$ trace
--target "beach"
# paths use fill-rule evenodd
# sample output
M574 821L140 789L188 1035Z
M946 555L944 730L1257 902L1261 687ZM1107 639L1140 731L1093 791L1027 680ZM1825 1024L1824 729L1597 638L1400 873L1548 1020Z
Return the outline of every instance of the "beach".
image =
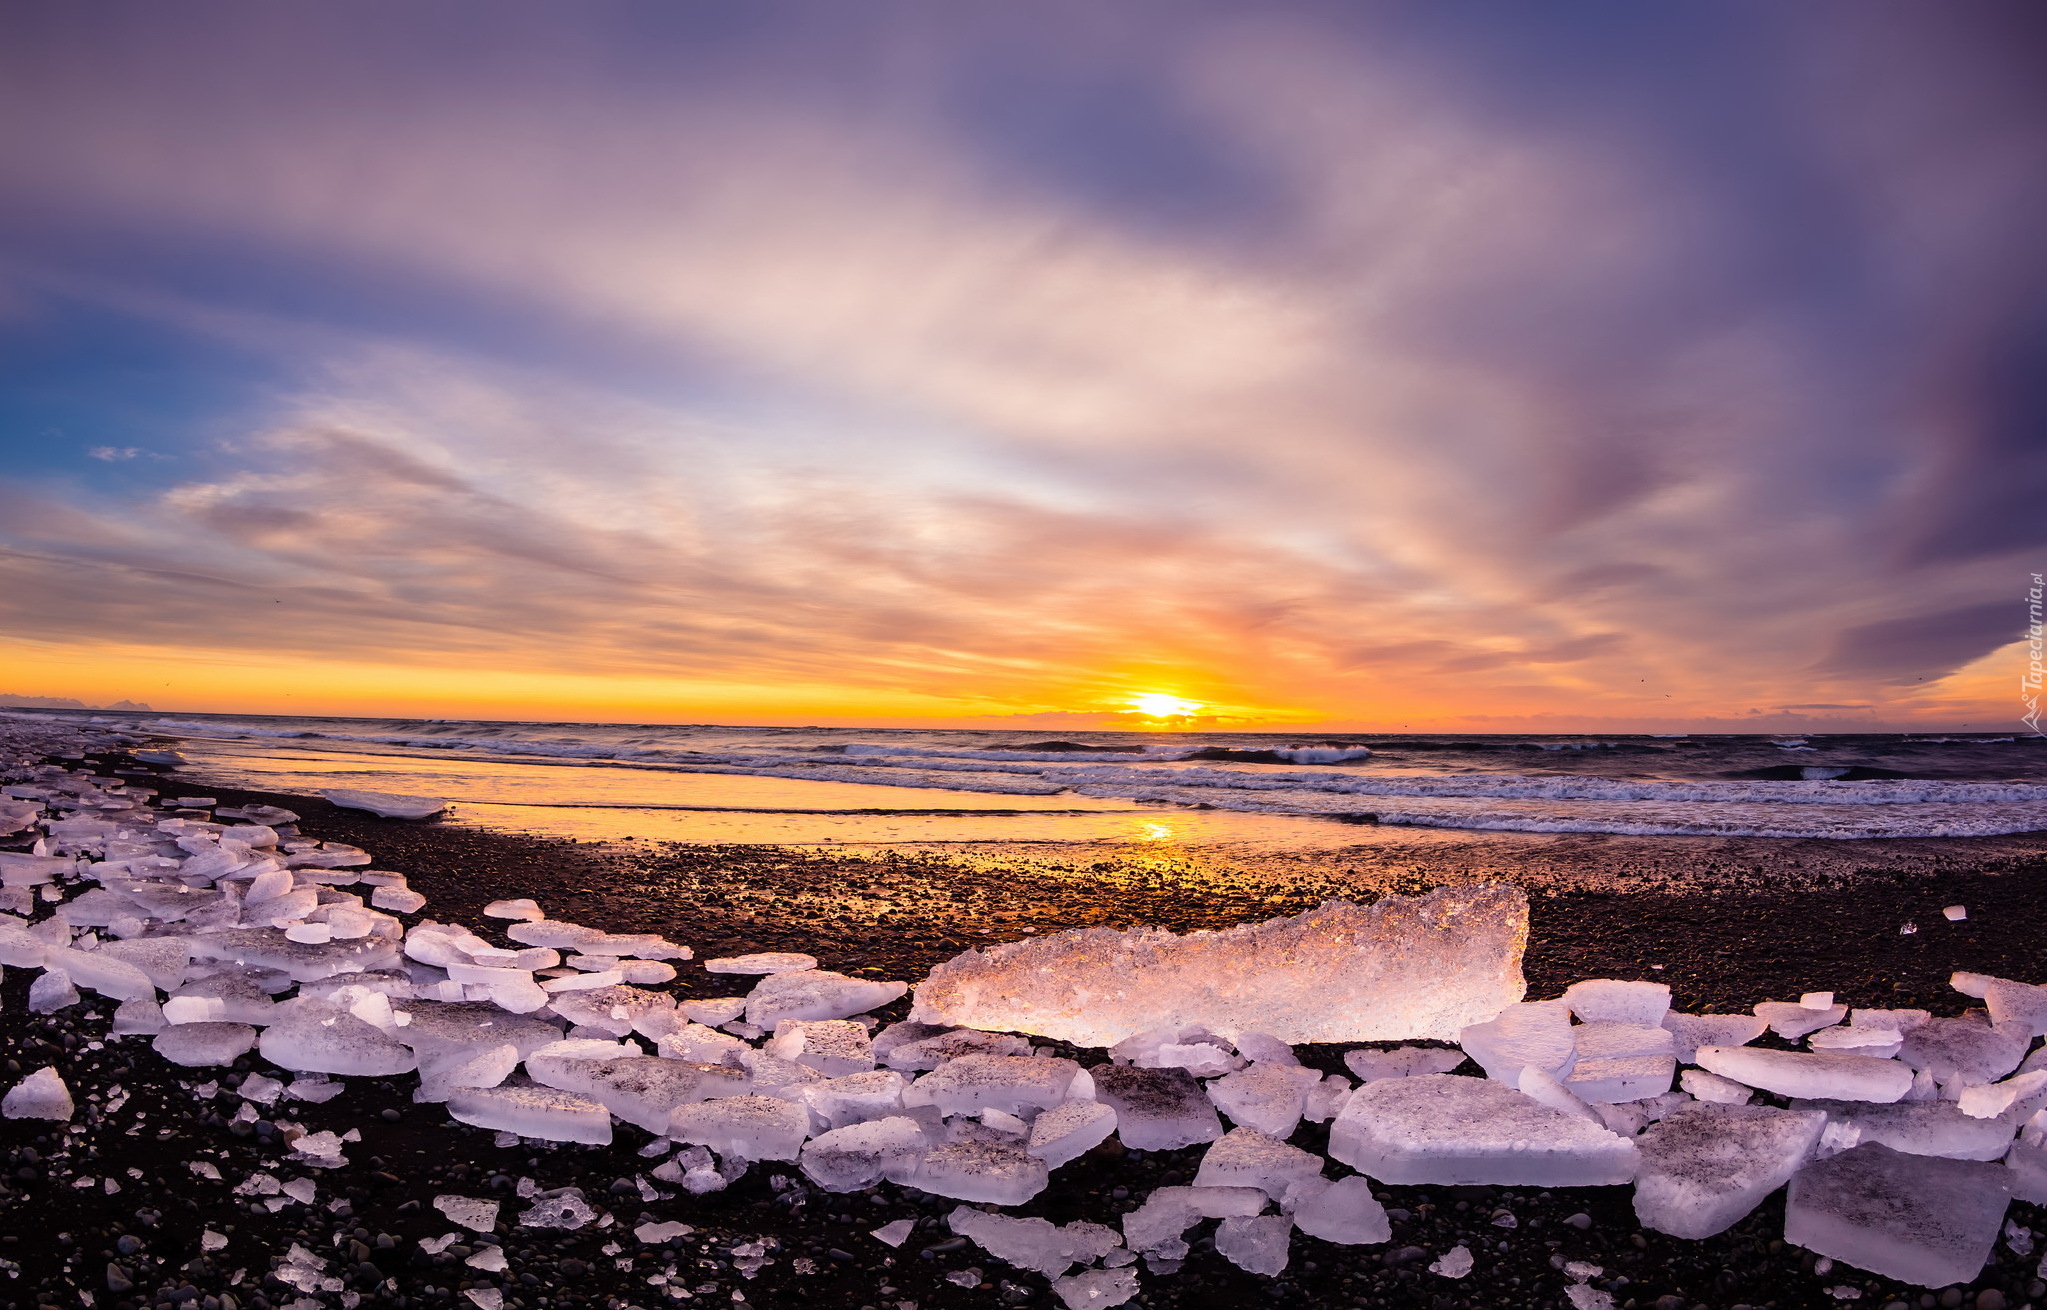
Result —
M1255 850L1134 843L832 846L579 840L466 823L380 819L306 795L203 787L222 806L291 809L303 837L360 846L428 899L424 918L475 925L490 900L526 895L562 917L612 932L656 932L708 956L800 950L851 976L914 981L963 950L1084 925L1219 928L1291 915L1321 903L1495 880L1519 882L1529 893L1528 996L1546 997L1585 977L1650 978L1669 983L1676 1009L1714 1012L1831 988L1843 1004L1957 1013L1968 1003L1947 985L1955 969L2035 978L2047 836L1868 840L1464 834L1455 839ZM0 991L0 1043L16 1066L56 1065L81 1095L118 1083L129 1096L120 1114L90 1111L64 1146L34 1120L0 1122L9 1175L1 1201L2 1257L20 1267L0 1301L136 1307L195 1300L206 1310L290 1305L298 1293L264 1278L266 1258L297 1244L320 1255L362 1301L468 1308L493 1289L518 1310L689 1302L900 1307L1054 1304L1042 1280L1006 1266L943 1226L956 1203L887 1183L847 1196L817 1191L791 1166L757 1165L721 1192L647 1200L645 1134L626 1128L612 1147L511 1144L409 1100L408 1079L349 1078L346 1096L289 1110L305 1131L360 1132L343 1167L319 1172L316 1201L277 1208L228 1193L235 1180L277 1165L280 1134L237 1123L227 1076L209 1100L190 1090L201 1078L155 1060L144 1039L105 1040L105 1002L45 1018L25 1012L26 971L10 970ZM1146 1276L1138 1305L1476 1306L1561 1303L1567 1261L1589 1262L1616 1306L1836 1306L1852 1284L1862 1305L1918 1304L1921 1291L1820 1262L1784 1241L1781 1193L1722 1235L1694 1243L1640 1228L1625 1188L1375 1187L1395 1225L1388 1244L1345 1248L1296 1237L1293 1261L1277 1279L1251 1276L1199 1243L1176 1274ZM508 1276L468 1267L468 1241L431 1255L418 1244L449 1229L431 1203L441 1193L490 1196L575 1185L614 1217L603 1229L505 1233ZM1057 1172L1049 1189L1014 1213L1112 1224L1154 1188L1190 1181L1200 1148L1127 1155L1109 1144ZM1964 1304L2017 1306L2045 1294L2030 1258L2003 1241ZM204 781L113 755L94 762L160 788ZM669 990L681 997L728 995L733 982L686 966ZM1482 1253L1475 1272L1453 1281L1427 1267L1458 1244ZM649 1248L626 1231L644 1221L685 1223L692 1232ZM923 1224L901 1248L882 1246L869 1231L901 1217ZM1301 1047L1303 1064L1340 1074L1341 1048ZM1301 1124L1295 1143L1321 1151L1328 1125ZM2016 1204L2010 1222L2047 1230L2035 1207ZM207 1230L229 1239L217 1254L200 1249ZM193 1174L198 1159L212 1162L220 1183ZM876 1012L884 1022L904 1016L901 1000Z

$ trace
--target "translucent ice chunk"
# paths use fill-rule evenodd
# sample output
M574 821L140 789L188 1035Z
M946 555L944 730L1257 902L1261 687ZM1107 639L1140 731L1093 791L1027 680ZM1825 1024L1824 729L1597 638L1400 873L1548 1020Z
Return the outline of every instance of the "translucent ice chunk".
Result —
M292 942L277 928L240 928L190 937L194 958L275 969L300 982L311 982L344 973L392 968L399 963L398 952L389 940L377 935L316 945Z
M1044 1161L1049 1169L1057 1169L1104 1141L1117 1127L1117 1114L1111 1106L1100 1101L1075 1099L1042 1113L1033 1121L1026 1149Z
M302 999L290 1014L264 1030L258 1046L263 1056L275 1064L292 1071L371 1076L383 1076L413 1071L419 1064L414 1051L383 1031L351 1013L322 1002Z
M869 1232L871 1236L891 1247L900 1247L914 1230L916 1221L911 1219L900 1219L884 1225L880 1228Z
M783 1060L757 1049L746 1047L737 1052L740 1066L748 1072L753 1091L801 1102L803 1087L827 1081L822 1074L806 1066Z
M2047 1203L2047 1109L2034 1114L2020 1130L2005 1159L2013 1197L2034 1204Z
M680 1011L695 1023L713 1028L732 1021L744 1013L746 1006L746 997L730 997L699 1000L684 1000L679 1003Z
M50 968L35 978L30 984L27 997L28 1007L31 1013L47 1014L57 1012L79 1003L81 998L67 970L60 968Z
M978 1054L1027 1055L1031 1049L1027 1039L1011 1034L988 1033L969 1029L940 1029L928 1036L894 1043L884 1048L878 1039L874 1047L875 1056L892 1069L915 1071L934 1069L947 1060ZM895 1027L913 1027L922 1029L929 1026L904 1024Z
M1817 1030L1840 1022L1847 1016L1848 1007L1834 1005L1814 1008L1791 1002L1760 1002L1754 1007L1754 1013L1765 1021L1773 1032L1789 1040L1795 1040Z
M874 1069L875 1061L867 1028L850 1020L828 1020L810 1021L793 1019L780 1022L763 1048L778 1058L794 1061L815 1069L828 1078Z
M227 1065L257 1045L257 1030L250 1025L224 1022L187 1024L167 1027L153 1039L152 1046L156 1053L173 1063L188 1067L203 1067Z
M1657 1026L1670 1008L1670 988L1663 983L1594 979L1571 984L1561 998L1576 1017L1584 1022L1611 1022L1641 1026Z
M74 1103L69 1089L55 1068L47 1066L36 1070L10 1088L0 1100L0 1115L8 1119L34 1118L69 1122L74 1110Z
M1451 1072L1463 1063L1466 1057L1463 1051L1424 1047L1401 1046L1388 1050L1361 1048L1347 1052L1344 1057L1345 1066L1362 1082L1368 1083L1386 1078Z
M525 898L491 901L482 912L488 917L524 921L537 921L546 917L535 901Z
M397 1039L414 1048L422 1058L435 1057L458 1048L488 1049L508 1042L517 1048L523 1058L561 1039L561 1029L556 1024L534 1017L510 1014L487 1002L442 1002L407 999L394 1008L407 1019L393 1031Z
M1125 1147L1142 1150L1168 1150L1214 1140L1223 1135L1220 1121L1201 1084L1185 1069L1144 1069L1133 1066L1103 1065L1090 1070L1096 1089L1096 1098L1116 1110L1118 1136Z
M1838 1025L1819 1030L1809 1035L1807 1041L1810 1048L1816 1051L1846 1052L1890 1059L1901 1051L1903 1034L1892 1028Z
M1140 1286L1135 1269L1123 1267L1087 1270L1052 1281L1051 1286L1067 1310L1105 1310L1125 1304L1138 1294Z
M500 1086L450 1089L447 1105L450 1116L462 1122L530 1138L604 1145L612 1141L611 1118L604 1105L582 1094L531 1083L507 1083Z
M657 1038L657 1052L666 1057L700 1062L738 1065L740 1051L753 1049L739 1038L696 1023L690 1023Z
M1716 1014L1693 1015L1673 1011L1665 1015L1660 1025L1672 1031L1674 1042L1673 1053L1680 1062L1692 1063L1698 1048L1703 1045L1724 1046L1741 1046L1753 1041L1768 1027L1764 1019L1756 1015Z
M191 955L189 942L184 937L163 936L159 937L140 937L119 941L102 941L95 954L123 961L140 969L157 989L170 992L181 986L190 967Z
M1235 1123L1284 1139L1292 1134L1302 1116L1308 1090L1320 1081L1320 1072L1293 1064L1260 1063L1209 1083L1208 1097Z
M1788 1111L1766 1107L1699 1103L1678 1108L1635 1139L1642 1158L1633 1199L1637 1216L1646 1227L1695 1241L1722 1232L1755 1209L1767 1195L1786 1183L1817 1145L1827 1117L1817 1111Z
M1301 1231L1329 1242L1344 1245L1373 1244L1388 1241L1391 1236L1390 1219L1382 1205L1372 1195L1369 1179L1355 1175L1334 1182L1318 1177L1299 1180L1285 1193L1285 1207Z
M156 995L156 986L147 973L136 965L108 954L105 950L85 951L51 945L45 951L45 968L55 970L60 969L68 975L74 985L91 990L117 1000L144 998L153 999Z
M475 1232L490 1232L495 1228L499 1210L498 1201L466 1197L453 1194L444 1194L434 1197L433 1206L452 1222Z
M969 1113L990 1106L1013 1114L1025 1109L1048 1109L1070 1099L1081 1070L1074 1061L1050 1057L991 1055L974 1055L951 1060L919 1079L915 1086L925 1103L935 1105L945 1114Z
M1663 1094L1670 1089L1676 1066L1675 1058L1666 1054L1604 1058L1579 1058L1562 1084L1581 1100L1595 1104L1614 1104L1637 1101Z
M1703 1069L1686 1069L1680 1076L1680 1084L1683 1090L1701 1102L1731 1105L1747 1105L1754 1097L1753 1089Z
M1899 1062L1862 1055L1790 1052L1744 1047L1703 1046L1695 1054L1699 1066L1741 1084L1793 1098L1853 1100L1888 1103L1898 1100L1911 1088L1912 1072Z
M1964 1113L1954 1101L1930 1100L1882 1104L1830 1101L1798 1101L1795 1108L1825 1111L1830 1121L1829 1136L1841 1149L1866 1142L1877 1142L1901 1153L1980 1161L1996 1161L2007 1152L2016 1124L2009 1119L1973 1117Z
M2030 1045L2030 1039L1963 1019L1934 1018L1903 1036L1899 1062L1912 1068L1925 1070L1944 1086L1960 1087L1996 1081L2016 1069Z
M1061 1226L1039 1218L1024 1218L988 1213L961 1205L948 1216L948 1226L1006 1263L1056 1279L1075 1264L1090 1264L1122 1246L1122 1237L1112 1229L1081 1220Z
M1475 1264L1474 1258L1468 1246L1460 1244L1453 1247L1441 1257L1429 1265L1430 1272L1451 1279L1462 1279L1470 1274Z
M1256 1129L1238 1127L1214 1142L1205 1152L1193 1183L1199 1187L1253 1187L1278 1201L1293 1183L1321 1175L1322 1159Z
M1545 1106L1596 1124L1603 1121L1588 1103L1553 1075L1531 1066L1523 1069L1515 1085L1523 1094Z
M154 1000L134 999L123 1002L116 1008L110 1029L110 1035L153 1035L162 1031L166 1025L160 1006Z
M1020 1205L1044 1189L1049 1176L1045 1162L1020 1147L993 1142L954 1141L933 1147L923 1158L910 1183L924 1191L959 1200L1010 1205Z
M1579 1060L1650 1055L1671 1055L1674 1051L1674 1035L1669 1029L1612 1021L1592 1021L1575 1026L1572 1031L1575 1054Z
M910 1182L930 1144L921 1126L915 1120L899 1115L833 1129L801 1145L801 1167L807 1176L828 1192L850 1192L864 1189L883 1179L899 1183Z
M820 1020L850 1018L899 998L908 990L906 983L863 980L824 970L809 970L768 976L747 996L746 1018L749 1023L770 1030L785 1019Z
M1331 1074L1310 1087L1304 1101L1302 1118L1311 1123L1325 1123L1339 1113L1354 1087L1350 1080L1340 1075Z
M1568 1008L1561 1001L1509 1004L1488 1021L1467 1026L1457 1036L1458 1045L1495 1080L1514 1086L1523 1068L1534 1067L1556 1075L1566 1072L1576 1052Z
M1182 937L1160 929L1081 929L973 951L937 967L918 988L913 1020L1041 1034L1088 1046L1109 1046L1139 1032L1169 1024L1200 1024L1222 1034L1256 1031L1288 1043L1451 1038L1462 1028L1491 1016L1525 992L1519 963L1527 932L1527 899L1517 886L1443 888L1424 897L1386 896L1367 908L1335 901L1293 918Z
M535 1080L557 1088L579 1092L595 1100L619 1118L659 1135L667 1131L674 1108L682 1104L745 1093L749 1082L746 1073L730 1067L645 1056L626 1056L591 1060L562 1061L550 1066L551 1077L528 1064Z
M680 1105L672 1112L667 1135L677 1141L705 1145L722 1156L735 1156L748 1160L797 1160L809 1130L811 1117L802 1105L773 1096L744 1095Z
M450 802L429 797L350 789L322 789L321 796L338 808L364 811L385 818L414 819L429 818L449 808Z
M908 1084L902 1075L891 1070L869 1070L802 1085L796 1089L799 1097L827 1127L834 1129L856 1123L884 1118L902 1112L902 1093Z
M660 1033L674 1030L674 1022L660 1023L660 1019L673 1014L676 1005L672 999L661 994L615 983L607 986L552 993L550 1003L555 1012L572 1022L619 1036L635 1031Z
M520 1059L517 1048L509 1044L485 1049L459 1048L432 1061L422 1062L421 1085L414 1093L414 1101L422 1103L445 1102L456 1088L498 1086L517 1069Z
M1538 1185L1548 1187L1618 1184L1632 1179L1638 1162L1633 1142L1596 1125L1537 1103L1517 1090L1489 1080L1451 1075L1425 1075L1366 1084L1355 1092L1331 1128L1329 1155L1375 1178L1394 1183Z
M704 967L709 973L748 975L773 975L817 969L819 962L814 956L793 952L761 952L741 956L711 959L704 961Z
M1962 1086L1957 1102L1958 1108L1966 1116L1982 1119L1992 1119L2004 1114L2020 1102L2036 1096L2047 1086L2047 1070L2033 1070L1998 1083Z
M1929 1011L1917 1009L1866 1009L1858 1008L1852 1012L1851 1021L1855 1026L1865 1028L1890 1028L1902 1033L1922 1025L1932 1017Z
M1201 1219L1259 1215L1269 1199L1256 1188L1167 1186L1154 1190L1137 1209L1127 1213L1121 1218L1126 1244L1134 1251L1155 1251L1178 1239L1181 1233Z
M1974 1281L1990 1254L2009 1202L2007 1172L1999 1165L1902 1154L1880 1144L1868 1143L1804 1166L1791 1180L1786 1204L1785 1241L1882 1276L1927 1287Z

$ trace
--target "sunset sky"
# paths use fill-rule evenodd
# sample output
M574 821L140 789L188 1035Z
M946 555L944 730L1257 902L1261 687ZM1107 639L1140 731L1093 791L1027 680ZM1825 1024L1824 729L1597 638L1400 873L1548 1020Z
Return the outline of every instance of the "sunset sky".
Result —
M1302 725L1488 731L2017 726L2027 585L2047 559L2047 9L2034 2L1407 3L713 0L82 3L0 8L0 691L195 710L758 723Z

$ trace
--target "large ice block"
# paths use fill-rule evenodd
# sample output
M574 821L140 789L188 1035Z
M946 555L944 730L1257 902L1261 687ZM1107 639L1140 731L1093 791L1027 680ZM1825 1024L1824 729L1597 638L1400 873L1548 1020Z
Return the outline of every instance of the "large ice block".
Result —
M806 1175L828 1192L860 1191L883 1179L899 1183L910 1182L930 1143L917 1121L900 1115L838 1127L804 1143L801 1149L801 1167Z
M1220 1120L1202 1085L1187 1070L1176 1068L1146 1069L1131 1066L1104 1065L1090 1070L1096 1089L1096 1098L1116 1110L1118 1136L1125 1147L1141 1150L1168 1150L1214 1140L1222 1135Z
M1742 1084L1792 1098L1854 1100L1886 1103L1898 1101L1911 1087L1913 1071L1897 1061L1850 1054L1793 1052L1745 1047L1701 1046L1694 1057L1700 1067Z
M749 1080L743 1071L729 1067L647 1056L627 1056L589 1060L572 1060L549 1063L545 1072L528 1063L535 1080L558 1089L580 1092L603 1105L615 1116L661 1136L668 1131L671 1113L676 1106L746 1092Z
M901 1112L906 1078L891 1070L870 1070L797 1086L796 1095L829 1127L834 1129L855 1123L887 1117Z
M952 1232L966 1237L996 1257L1012 1265L1057 1279L1075 1264L1088 1264L1100 1259L1123 1244L1121 1236L1110 1228L1080 1220L1060 1227L1044 1219L991 1214L962 1205L947 1216Z
M914 1097L949 1114L965 1113L991 1107L1013 1114L1026 1109L1048 1109L1072 1098L1082 1070L1074 1061L1054 1057L983 1054L951 1060L917 1080Z
M2018 1067L2030 1044L2030 1038L2021 1038L2009 1030L2003 1031L1965 1019L1934 1018L1904 1034L1898 1061L1904 1065L1929 1072L1942 1085L1966 1086L1997 1081Z
M1020 1147L993 1142L955 1141L936 1146L922 1158L910 1184L933 1194L970 1202L989 1202L1001 1205L1020 1205L1044 1189L1049 1178L1046 1163Z
M2009 1118L1979 1118L1965 1114L1955 1102L1945 1100L1903 1101L1889 1104L1820 1100L1800 1100L1794 1108L1825 1111L1833 1128L1827 1141L1846 1147L1872 1141L1906 1154L1990 1162L2003 1157L2011 1143L2016 1124Z
M848 1019L901 997L908 988L904 983L858 979L823 969L768 975L747 995L746 1022L770 1031L787 1019L810 1020Z
M1291 1135L1303 1114L1307 1092L1321 1080L1319 1071L1297 1065L1259 1062L1208 1084L1208 1097L1235 1123L1284 1139Z
M809 1021L792 1019L781 1022L764 1048L772 1055L816 1069L829 1078L871 1070L876 1066L868 1030L852 1020L829 1020Z
M668 1134L675 1141L704 1145L724 1156L736 1156L749 1160L797 1160L810 1128L809 1111L800 1104L772 1096L746 1095L680 1105L671 1113Z
M442 1002L405 999L393 1008L407 1017L407 1022L396 1029L394 1037L413 1048L424 1060L463 1047L486 1049L509 1043L517 1048L522 1058L562 1038L558 1025L535 1017L510 1014L487 1002Z
M1278 1201L1295 1182L1321 1176L1322 1159L1254 1128L1238 1127L1208 1146L1193 1183L1202 1187L1254 1187Z
M582 1094L528 1082L495 1086L450 1089L447 1107L450 1116L462 1122L532 1138L603 1145L611 1141L611 1117L602 1104Z
M298 1072L377 1076L410 1072L419 1066L415 1052L377 1027L351 1013L322 1002L302 999L288 1016L265 1029L259 1042L260 1053L274 1064Z
M1056 1169L1103 1142L1117 1128L1117 1115L1113 1108L1104 1102L1091 1100L1072 1100L1041 1114L1033 1121L1026 1149L1046 1162L1049 1169Z
M1392 1049L1360 1048L1344 1053L1344 1064L1363 1083L1387 1078L1451 1072L1464 1063L1466 1056L1463 1051L1429 1047L1400 1046Z
M1903 1154L1877 1143L1869 1143L1806 1165L1791 1180L1786 1202L1785 1241L1872 1273L1931 1288L1972 1281L1978 1276L1990 1254L2009 1202L2007 1171L2000 1165Z
M1767 1195L1786 1183L1812 1152L1826 1124L1826 1114L1816 1111L1789 1111L1760 1106L1698 1103L1679 1107L1635 1140L1642 1159L1635 1186L1634 1211L1645 1226L1694 1241L1720 1233L1754 1210Z
M1487 1079L1441 1074L1373 1082L1357 1089L1331 1127L1329 1155L1383 1182L1406 1184L1479 1184L1555 1186L1611 1185L1630 1181L1638 1167L1635 1143L1600 1126L1543 1105L1515 1089Z
M549 1003L555 1012L574 1023L619 1036L638 1030L656 1037L675 1028L673 1021L659 1022L665 1016L672 1016L676 1007L671 997L626 985L613 984L604 986L552 993Z
M1484 1069L1488 1078L1514 1086L1523 1068L1533 1067L1556 1076L1567 1072L1575 1056L1575 1036L1567 1006L1560 1001L1509 1004L1485 1022L1465 1026L1456 1036L1459 1046Z
M1080 929L969 952L935 968L917 989L913 1020L1040 1034L1087 1046L1108 1046L1161 1026L1199 1024L1225 1036L1256 1031L1288 1043L1454 1038L1461 1029L1489 1018L1526 991L1520 966L1527 933L1527 898L1517 886L1443 888L1422 897L1387 896L1367 907L1335 900L1297 916L1221 931L1177 935L1161 929Z
M1587 1023L1612 1022L1643 1026L1657 1026L1669 1010L1671 993L1668 985L1654 982L1593 979L1574 983L1565 990L1562 999L1576 1017Z

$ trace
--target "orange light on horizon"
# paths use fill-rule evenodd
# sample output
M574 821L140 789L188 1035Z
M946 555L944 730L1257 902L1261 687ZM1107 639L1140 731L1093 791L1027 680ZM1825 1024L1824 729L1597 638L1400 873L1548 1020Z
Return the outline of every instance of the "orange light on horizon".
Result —
M1202 703L1164 693L1145 693L1131 697L1128 703L1140 713L1148 717L1162 718L1188 715L1203 708Z

